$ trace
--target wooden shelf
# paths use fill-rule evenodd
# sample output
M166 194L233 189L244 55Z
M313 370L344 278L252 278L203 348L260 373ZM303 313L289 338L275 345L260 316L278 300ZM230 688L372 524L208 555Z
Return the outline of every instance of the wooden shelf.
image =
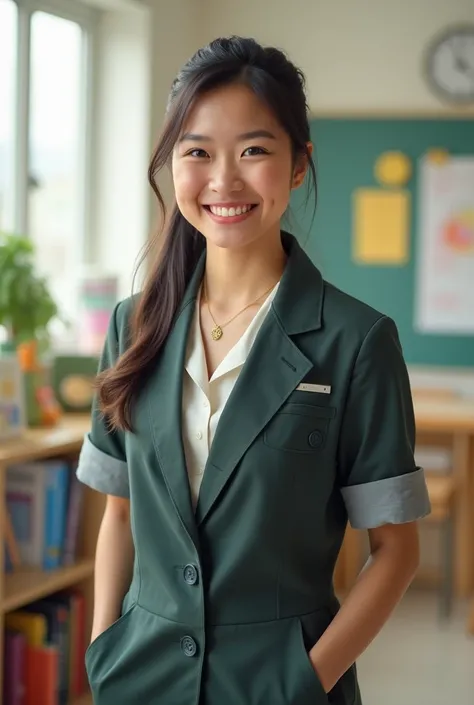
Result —
M5 575L5 585L4 596L0 606L1 612L5 613L19 608L33 601L73 585L92 576L94 569L94 560L90 558L78 562L72 566L49 572L33 569L20 569Z
M90 634L92 621L94 582L94 558L97 539L105 504L105 496L85 486L79 527L78 548L81 559L71 566L52 571L21 567L10 573L0 572L0 705L4 678L3 666L4 660L4 634L5 618L8 613L61 590L80 585L85 599L84 629L86 636ZM64 414L55 428L27 428L19 437L0 441L0 562L3 566L6 533L9 529L9 523L5 510L6 477L8 467L19 463L65 457L73 461L81 450L85 434L90 430L91 423L90 414ZM68 705L94 705L89 691L79 697L71 699Z
M19 438L0 441L0 465L6 465L55 456L65 455L77 452L81 447L84 435L90 428L90 415L74 415L65 415L55 427L51 428L26 429Z

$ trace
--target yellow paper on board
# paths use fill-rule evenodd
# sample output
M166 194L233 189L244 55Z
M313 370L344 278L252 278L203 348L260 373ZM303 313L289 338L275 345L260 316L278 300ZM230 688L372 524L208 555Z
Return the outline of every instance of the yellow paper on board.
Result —
M359 189L354 193L353 249L354 259L360 263L367 264L389 264L394 265L407 263L409 248L409 216L410 194L406 190L386 191L379 189Z

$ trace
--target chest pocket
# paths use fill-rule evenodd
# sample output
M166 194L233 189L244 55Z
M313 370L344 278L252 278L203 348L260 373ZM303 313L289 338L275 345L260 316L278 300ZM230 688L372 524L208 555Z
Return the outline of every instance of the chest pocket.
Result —
M277 450L300 453L316 453L325 447L331 421L336 416L336 409L332 407L325 407L306 404L292 403L287 403L273 418L265 430L263 440L266 445Z

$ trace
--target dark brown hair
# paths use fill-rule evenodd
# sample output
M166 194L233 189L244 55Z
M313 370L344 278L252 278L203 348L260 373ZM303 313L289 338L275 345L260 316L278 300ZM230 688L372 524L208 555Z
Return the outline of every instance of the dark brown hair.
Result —
M198 51L184 66L172 84L163 130L149 167L148 178L159 204L163 226L145 249L140 264L160 245L157 259L150 269L130 322L130 344L114 366L102 372L97 379L99 405L112 427L132 430L132 408L156 361L159 353L165 342L193 271L206 246L205 238L183 216L175 204L168 220L163 198L156 183L156 176L169 163L189 112L198 97L217 87L236 82L246 85L270 108L291 139L294 160L299 155L306 155L316 197L316 172L307 147L310 137L304 75L287 58L282 51L271 47L264 48L251 38L232 37L217 39ZM161 234L166 235L161 243Z

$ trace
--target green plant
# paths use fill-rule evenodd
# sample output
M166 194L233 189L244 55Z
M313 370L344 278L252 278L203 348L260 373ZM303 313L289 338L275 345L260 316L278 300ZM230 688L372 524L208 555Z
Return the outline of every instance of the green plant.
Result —
M28 238L6 233L0 233L0 324L7 329L10 341L16 345L23 342L35 339L44 349L49 343L48 325L52 319L58 317L58 309L51 295L45 278L39 276L35 270L34 245Z

